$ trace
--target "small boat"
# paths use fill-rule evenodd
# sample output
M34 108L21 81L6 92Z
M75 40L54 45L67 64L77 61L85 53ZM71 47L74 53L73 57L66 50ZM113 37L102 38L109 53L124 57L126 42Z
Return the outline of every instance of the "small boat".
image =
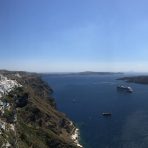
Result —
M113 114L109 112L105 112L101 114L103 115L101 116L111 116Z
M128 92L131 93L133 92L133 89L131 87L122 85L118 85L120 86L117 86L117 90L122 91Z

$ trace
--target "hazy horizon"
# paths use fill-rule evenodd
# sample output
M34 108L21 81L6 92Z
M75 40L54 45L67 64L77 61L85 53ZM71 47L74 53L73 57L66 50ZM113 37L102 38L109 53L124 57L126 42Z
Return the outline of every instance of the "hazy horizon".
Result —
M98 0L77 0L73 1L65 0L60 1L60 0L49 1L45 0L29 0L19 1L21 0L6 1L2 0L0 3L0 53L0 69L4 69L21 71L40 72L71 72L90 71L133 72L148 72L148 62L147 58L148 52L148 45L147 41L148 35L148 22L147 18L148 14L148 8L147 10L148 1L144 0L117 0L108 1Z
M83 71L55 71L51 72L47 71L43 72L45 71L37 71L39 72L35 71L31 71L23 70L18 70L4 69L0 69L0 70L16 72L26 72L31 73L46 74L74 74L81 73L90 72L94 73L92 72L97 73L113 73L117 74L115 73L128 74L135 74L133 75L137 74L146 75L148 74L148 72L143 72L129 71L116 71L118 72L110 71L91 71L87 70Z

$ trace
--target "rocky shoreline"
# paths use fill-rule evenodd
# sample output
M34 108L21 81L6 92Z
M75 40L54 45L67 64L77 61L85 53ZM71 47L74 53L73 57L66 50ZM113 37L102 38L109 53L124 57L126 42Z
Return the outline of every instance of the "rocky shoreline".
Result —
M78 128L74 126L74 125L72 121L71 120L70 125L73 125L74 127L71 135L71 139L73 140L76 145L77 146L81 148L82 148L84 147L80 144L79 139L80 141L80 132Z
M80 133L78 128L75 128L75 129L72 135L71 136L72 140L74 140L75 144L79 147L83 148L83 147L79 142Z

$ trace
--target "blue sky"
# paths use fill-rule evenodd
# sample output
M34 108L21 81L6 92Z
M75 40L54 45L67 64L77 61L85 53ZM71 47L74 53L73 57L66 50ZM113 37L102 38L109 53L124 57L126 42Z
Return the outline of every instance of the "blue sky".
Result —
M19 70L23 70L39 72L72 72L89 70L98 71L131 71L148 72L148 8L147 10L148 0L12 0L0 0L0 69Z

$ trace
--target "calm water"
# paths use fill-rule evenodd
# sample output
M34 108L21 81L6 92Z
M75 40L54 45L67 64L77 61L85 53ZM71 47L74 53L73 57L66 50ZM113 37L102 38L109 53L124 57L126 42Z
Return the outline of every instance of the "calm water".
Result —
M80 129L81 135L81 142L85 148L148 148L148 85L130 84L130 85L134 90L134 94L122 93L117 92L116 87L118 84L125 83L122 81L115 80L119 77L124 77L119 75L101 76L76 76L72 75L48 76L43 76L44 81L47 81L54 90L54 96L56 99L58 109L63 112L71 119L75 122ZM102 117L101 114L103 112L112 112L112 117Z

